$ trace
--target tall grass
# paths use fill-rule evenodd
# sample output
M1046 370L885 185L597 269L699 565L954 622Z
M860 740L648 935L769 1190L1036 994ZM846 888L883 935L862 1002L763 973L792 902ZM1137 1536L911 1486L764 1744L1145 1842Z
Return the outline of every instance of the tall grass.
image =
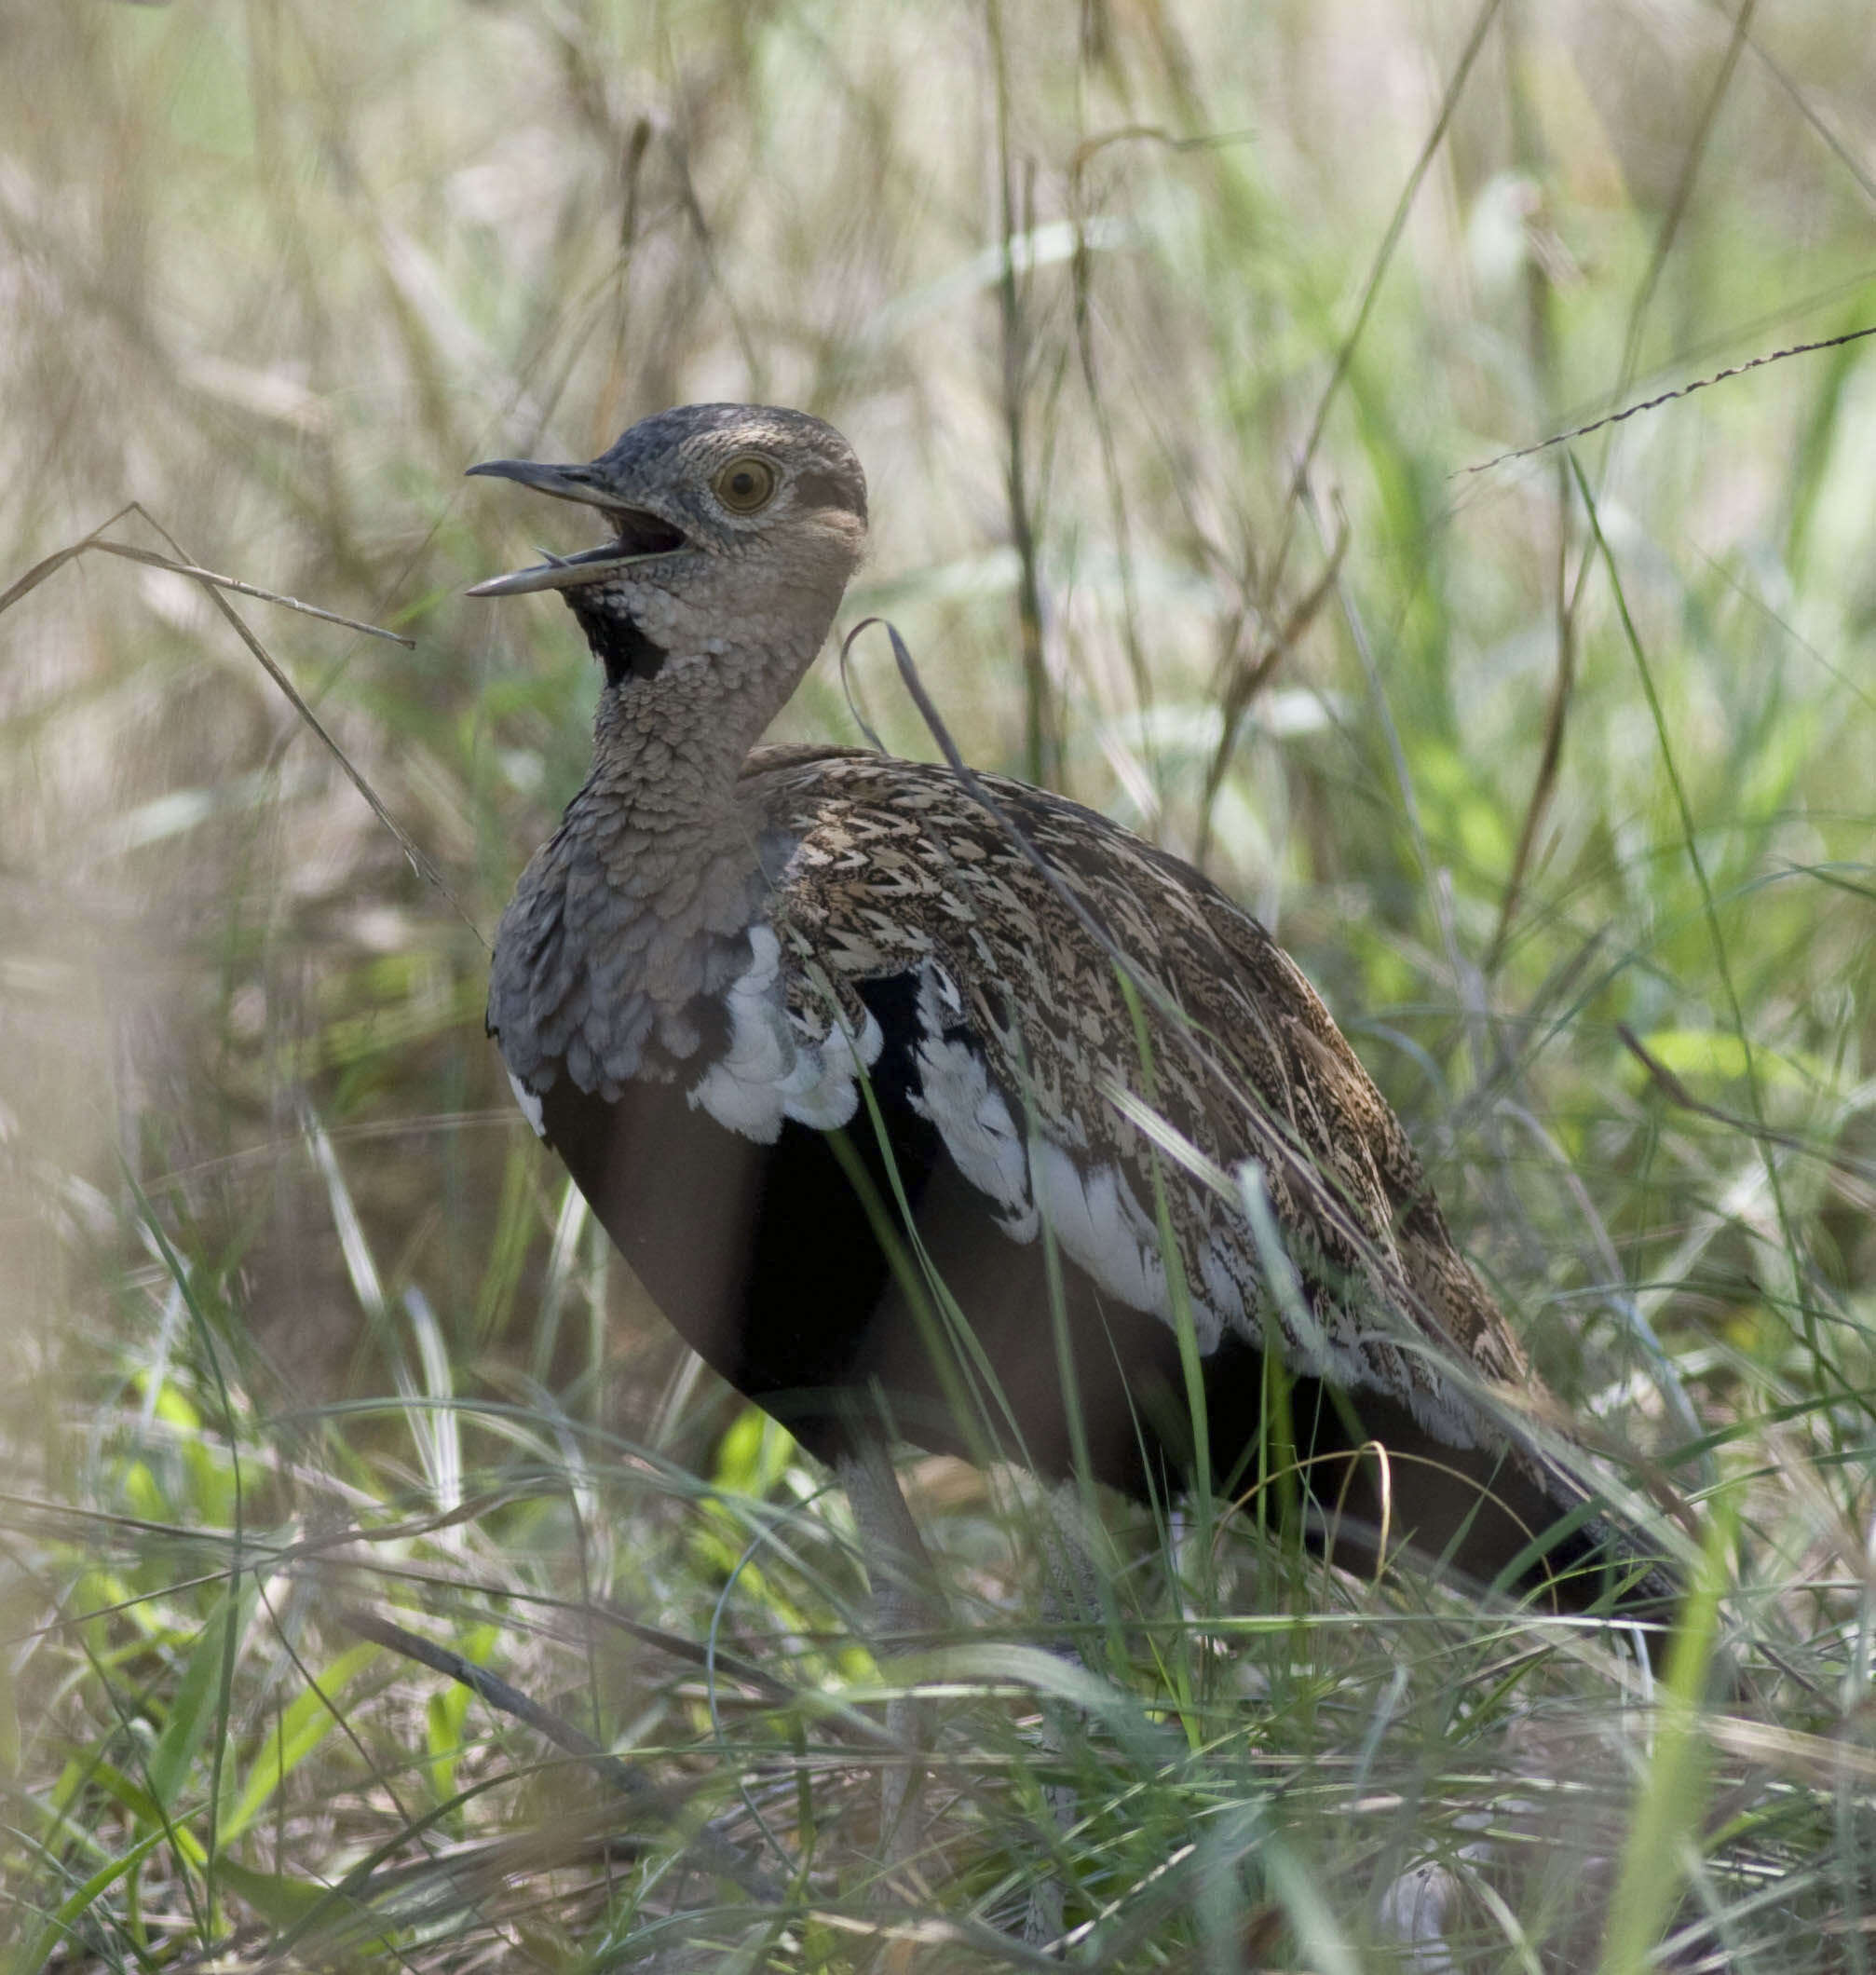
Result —
M1876 322L1876 45L1854 6L1253 9L1201 0L1080 6L125 7L98 4L0 18L0 588L136 499L189 562L407 635L408 648L238 597L234 606L427 865L419 869L194 581L88 552L1 614L0 1271L7 1287L0 1512L0 1906L20 1968L250 1963L416 1967L1022 1962L1005 1933L1040 1874L1069 1882L1070 1957L1106 1968L1868 1968L1876 1778L1870 1726L1876 895L1876 360L1867 343L1766 368L1560 448L1470 475L1466 467L1770 347ZM480 1021L488 934L517 870L582 773L594 676L564 612L464 602L461 589L524 552L509 504L460 472L492 453L587 457L646 409L719 395L801 403L838 421L868 465L877 547L848 612L890 609L972 760L1045 777L1205 865L1298 955L1415 1132L1458 1228L1556 1388L1695 1499L1711 1612L1657 1692L1583 1630L1329 1575L1230 1521L1204 1557L1186 1526L1115 1521L1114 1613L1084 1671L1032 1648L1038 1589L1022 1479L925 1462L908 1475L958 1620L921 1664L941 1699L921 1885L874 1886L881 1733L850 1530L821 1475L681 1355L513 1115ZM882 648L861 643L856 701L892 746L931 751ZM831 665L784 716L789 735L859 735ZM413 1660L389 1624L458 1656Z

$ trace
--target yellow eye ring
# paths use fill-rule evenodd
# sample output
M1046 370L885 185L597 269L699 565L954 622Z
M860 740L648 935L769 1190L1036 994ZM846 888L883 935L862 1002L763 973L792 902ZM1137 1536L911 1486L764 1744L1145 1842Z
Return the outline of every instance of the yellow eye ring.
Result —
M780 475L768 460L754 454L736 456L717 471L710 484L719 502L733 514L745 515L758 511L775 496Z

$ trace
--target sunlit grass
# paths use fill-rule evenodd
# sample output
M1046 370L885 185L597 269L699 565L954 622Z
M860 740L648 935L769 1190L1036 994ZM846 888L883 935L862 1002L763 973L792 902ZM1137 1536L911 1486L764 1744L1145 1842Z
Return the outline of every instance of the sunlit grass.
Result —
M1777 9L1734 51L1720 12L1116 7L1075 8L39 8L0 27L0 589L136 498L196 564L409 636L410 649L237 597L232 603L440 881L423 877L199 588L168 572L84 555L0 615L0 1173L8 1356L0 1525L0 1909L20 1968L183 1965L197 1951L333 1966L857 1967L893 1924L910 1961L999 1960L1039 1874L1067 1878L1072 1957L1101 1967L1866 1968L1876 1780L1869 1723L1876 938L1876 395L1869 344L1766 368L1572 445L1471 477L1463 468L1762 349L1876 320L1869 118L1876 59L1856 8ZM917 1667L940 1696L923 1888L875 1889L881 1670L855 1641L864 1589L843 1507L816 1471L683 1359L514 1116L481 1021L488 935L517 870L581 775L596 679L552 603L491 611L459 593L526 546L461 470L490 454L591 455L646 409L715 395L800 402L838 421L868 466L877 546L846 615L889 610L972 760L1053 780L1206 865L1298 955L1415 1132L1458 1228L1557 1390L1694 1499L1720 1588L1711 1639L1654 1694L1595 1637L1534 1614L1481 1616L1424 1584L1338 1580L1236 1523L1201 1558L1189 1526L1116 1514L1115 1610L1086 1671L1037 1651L1033 1509L1017 1480L927 1462L910 1473L958 1622ZM400 1624L551 1711L566 1742L360 1627ZM871 638L857 647L857 703L894 747L933 746ZM1418 1873L1451 1962L1412 1961L1384 1901ZM831 663L783 718L788 734L858 738Z

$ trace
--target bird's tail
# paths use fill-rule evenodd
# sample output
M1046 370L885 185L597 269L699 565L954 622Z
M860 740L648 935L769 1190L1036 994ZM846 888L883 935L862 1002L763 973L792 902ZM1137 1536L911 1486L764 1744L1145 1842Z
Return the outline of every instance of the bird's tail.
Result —
M1658 1660L1682 1600L1683 1586L1665 1542L1652 1536L1563 1460L1500 1416L1497 1447L1453 1448L1399 1407L1363 1393L1358 1422L1311 1381L1298 1381L1291 1396L1300 1454L1310 1477L1312 1537L1334 1561L1361 1572L1399 1560L1404 1549L1479 1589L1529 1601L1533 1609L1598 1615L1634 1624L1652 1662Z

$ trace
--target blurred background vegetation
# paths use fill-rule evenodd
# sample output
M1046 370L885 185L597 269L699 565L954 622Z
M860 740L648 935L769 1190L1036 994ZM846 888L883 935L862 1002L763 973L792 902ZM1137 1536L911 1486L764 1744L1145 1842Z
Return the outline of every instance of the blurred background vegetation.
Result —
M1876 1861L1871 1332L1876 1321L1876 341L1774 363L1538 456L1471 468L1752 356L1876 324L1876 25L1864 1L1241 5L1226 0L649 0L75 5L0 10L0 590L111 521L109 538L401 633L402 646L238 595L226 598L408 841L410 855L198 582L91 549L10 593L0 624L0 1924L21 1968L226 1966L985 1966L1052 1850L1090 1967L1638 1968L1664 1931L1671 1966L1864 1969ZM492 454L587 458L646 411L709 397L797 403L840 424L871 476L876 549L844 618L890 612L972 759L1051 782L1203 864L1296 952L1410 1124L1462 1235L1558 1391L1702 1504L1735 1691L1699 1715L1700 1652L1658 1707L1605 1650L1536 1621L1471 1620L1427 1587L1336 1583L1247 1536L1223 1561L1145 1531L1119 1594L1149 1644L1111 1651L1106 1706L1036 1733L1032 1660L952 1657L930 1869L917 1897L868 1886L872 1662L850 1641L860 1581L820 1476L700 1374L608 1256L511 1107L481 1023L488 937L515 875L582 775L595 673L558 604L476 605L464 586L581 529L460 476ZM974 1640L1033 1600L1017 1488L930 1462L910 1474ZM347 1619L359 1605L425 1633L643 1763L636 1796ZM935 752L877 637L858 644L850 702L827 661L784 718L785 732ZM771 1908L679 1841L706 1817L785 1886ZM1037 1791L1067 1765L1077 1820L1058 1832ZM1441 1939L1389 1906L1418 1872Z

